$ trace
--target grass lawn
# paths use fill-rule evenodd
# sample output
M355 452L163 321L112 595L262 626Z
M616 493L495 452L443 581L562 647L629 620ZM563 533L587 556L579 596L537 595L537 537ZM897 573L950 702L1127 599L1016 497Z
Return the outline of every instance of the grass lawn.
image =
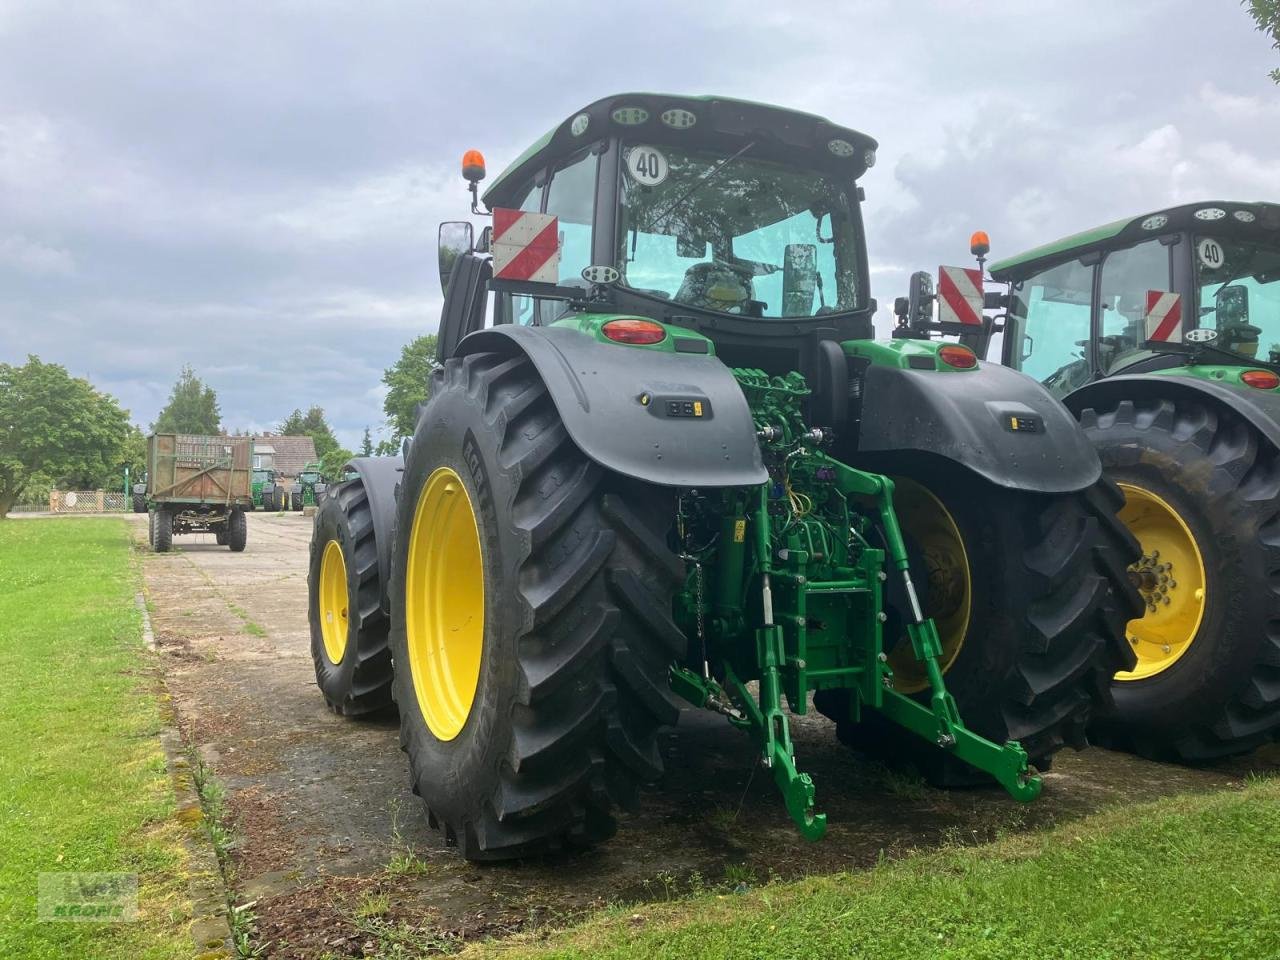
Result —
M192 953L180 828L170 818L173 802L159 741L160 715L134 601L139 576L130 548L128 524L115 519L0 520L0 958L115 959L186 957ZM139 875L139 919L135 922L59 922L37 920L37 877L55 871L124 872Z
M1020 958L1256 960L1280 956L1280 781L1253 782L1241 790L1177 797L1108 812L1043 833L1012 837L984 847L950 849L886 864L870 871L768 886L745 894L708 894L669 904L614 909L567 931L472 948L464 956L519 958L580 957L696 960L700 958L848 958Z

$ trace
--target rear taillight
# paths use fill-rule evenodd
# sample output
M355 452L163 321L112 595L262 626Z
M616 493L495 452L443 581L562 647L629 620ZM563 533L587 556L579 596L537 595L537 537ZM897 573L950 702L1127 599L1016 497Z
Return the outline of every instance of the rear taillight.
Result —
M649 345L661 342L667 336L666 329L660 324L650 320L635 318L626 318L607 321L601 329L605 337L615 342L636 345Z
M969 369L975 367L978 361L973 351L965 346L951 344L942 346L938 352L938 358L951 367L961 369Z
M1251 387L1259 389L1274 389L1280 385L1280 375L1270 371L1253 369L1244 371L1240 378L1242 382Z

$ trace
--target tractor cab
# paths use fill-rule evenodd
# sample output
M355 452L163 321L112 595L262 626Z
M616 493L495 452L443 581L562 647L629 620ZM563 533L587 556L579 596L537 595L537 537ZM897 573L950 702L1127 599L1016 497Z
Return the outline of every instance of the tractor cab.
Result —
M995 263L991 277L1010 284L1002 349L1004 364L1028 373L1061 397L1101 377L1166 370L1186 365L1189 356L1207 364L1232 367L1267 366L1280 360L1280 205L1262 203L1207 202L1186 205L1102 226Z
M469 224L444 224L441 230L441 279L449 294L440 336L441 357L447 357L462 337L487 324L550 325L574 314L608 314L644 318L698 333L676 348L714 354L734 366L748 366L774 373L814 370L819 342L871 337L874 303L868 294L867 263L857 180L875 162L875 140L811 114L732 99L635 94L602 99L564 120L494 180L482 196L495 221L476 244ZM483 158L470 150L463 164L474 193L484 175ZM454 275L461 277L456 292L447 290Z

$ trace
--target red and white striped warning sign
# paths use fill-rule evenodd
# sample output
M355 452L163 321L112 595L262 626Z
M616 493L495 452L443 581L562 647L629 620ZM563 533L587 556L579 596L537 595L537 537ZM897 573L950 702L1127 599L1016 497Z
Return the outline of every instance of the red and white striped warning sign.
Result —
M1182 342L1181 307L1181 295L1167 291L1149 290L1146 295L1146 311L1144 316L1146 339L1151 341Z
M559 258L558 221L556 216L495 207L493 211L493 266L495 278L553 283L558 281Z
M938 297L940 322L962 323L968 325L980 325L983 318L983 278L981 269L940 266L939 270Z

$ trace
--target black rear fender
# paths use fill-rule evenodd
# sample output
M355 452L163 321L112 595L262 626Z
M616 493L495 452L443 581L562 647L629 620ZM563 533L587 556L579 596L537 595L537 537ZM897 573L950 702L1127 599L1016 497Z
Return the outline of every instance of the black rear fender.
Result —
M1180 376L1130 375L1112 377L1089 384L1068 395L1063 402L1078 418L1085 409L1111 409L1123 400L1195 400L1217 408L1229 410L1249 423L1276 449L1280 449L1280 394L1272 391L1233 387L1198 378Z
M959 464L1000 487L1044 493L1065 493L1086 489L1102 475L1098 456L1071 413L1034 379L996 364L981 363L972 371L945 372L872 365L866 368L856 455L859 460L873 466L898 457L939 458Z
M584 455L610 471L654 484L684 487L721 487L755 485L767 481L748 404L730 370L720 360L706 355L678 354L601 343L589 336L571 329L504 325L474 332L459 344L458 355L485 352L521 352L528 356L546 386L569 435Z

